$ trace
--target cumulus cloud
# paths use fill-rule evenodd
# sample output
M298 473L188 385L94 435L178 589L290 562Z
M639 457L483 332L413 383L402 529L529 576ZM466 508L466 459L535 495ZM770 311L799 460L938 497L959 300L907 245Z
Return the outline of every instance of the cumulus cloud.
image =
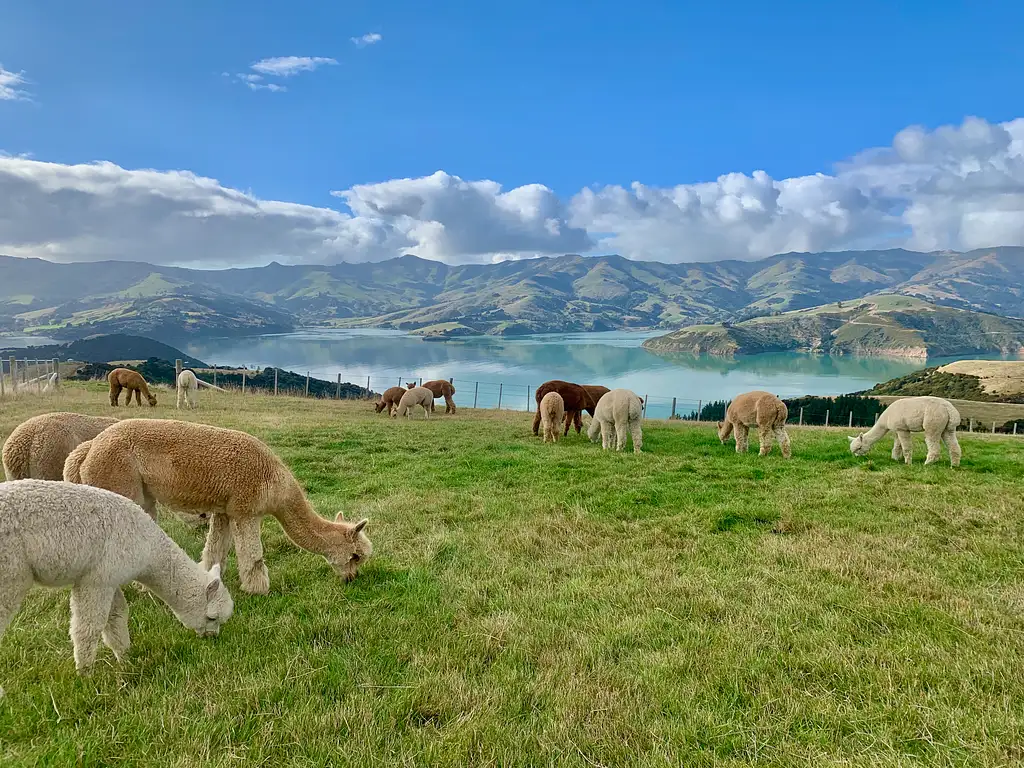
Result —
M762 172L726 174L711 182L663 188L638 183L583 190L566 202L540 183L506 190L495 180L467 180L439 171L427 177L392 180L335 191L339 209L260 199L206 178L182 171L130 170L108 163L71 166L0 155L0 229L0 253L68 261L113 259L207 266L380 260L408 253L452 263L486 262L543 255L617 252L631 258L676 262L733 258L752 259L780 252L904 246L919 249L968 249L999 245L1024 245L1024 119L994 125L972 117L960 125L929 130L914 126L900 132L889 147L870 149L836 166L833 172L777 180ZM272 85L263 79L249 79L253 85Z
M291 77L301 72L312 71L324 65L334 65L338 63L335 59L326 57L307 57L288 56L284 57L276 57L263 59L252 64L250 69L263 75L282 77Z
M27 82L24 76L24 72L14 72L6 69L0 63L0 101L5 100L24 100L28 98L28 93L23 89Z
M375 44L383 39L382 35L378 33L370 33L357 37L350 38L353 43L359 47L363 47Z
M636 182L628 189L618 186L583 190L570 201L570 223L598 235L600 250L618 252L632 258L678 262L728 258L751 259L788 251L842 250L846 248L903 246L916 249L968 249L1007 244L1024 244L1024 118L998 125L970 117L959 126L945 126L932 131L914 125L897 134L891 147L871 149L836 167L834 173L775 180L762 171L726 174L711 182L656 189Z

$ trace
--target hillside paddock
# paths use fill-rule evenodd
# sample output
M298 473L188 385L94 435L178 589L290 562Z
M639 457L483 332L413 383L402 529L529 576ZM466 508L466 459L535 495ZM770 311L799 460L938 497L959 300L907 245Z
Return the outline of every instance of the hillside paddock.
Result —
M891 437L862 459L849 455L845 429L791 429L794 458L739 456L720 444L711 425L647 422L643 455L605 453L578 435L547 446L530 434L531 414L460 409L458 415L399 422L374 413L370 404L202 392L197 413L176 412L166 391L159 407L117 412L194 420L250 431L270 444L290 465L323 515L368 516L376 554L349 586L338 580L322 559L292 547L272 518L262 525L272 594L257 598L240 593L233 555L226 573L237 611L218 638L200 641L149 595L128 588L133 644L123 667L102 646L93 678L76 677L68 637L68 591L34 590L0 643L0 765L263 766L384 765L627 766L1019 765L1024 758L1024 529L1021 513L1024 442L1005 437L962 435L963 467L925 466L921 436L911 468L890 461ZM105 383L65 386L61 395L0 400L0 439L30 415L56 409L107 415ZM194 558L201 552L203 532L166 514L163 525Z

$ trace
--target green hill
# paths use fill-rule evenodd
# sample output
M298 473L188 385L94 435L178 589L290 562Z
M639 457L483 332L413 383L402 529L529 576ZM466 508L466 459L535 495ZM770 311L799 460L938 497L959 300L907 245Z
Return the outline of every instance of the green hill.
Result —
M644 342L644 347L658 353L703 353L725 355L791 351L801 351L831 354L880 355L919 358L987 353L1018 354L1024 349L1024 320L939 306L913 298L883 294L848 303L842 302L735 323L689 326Z

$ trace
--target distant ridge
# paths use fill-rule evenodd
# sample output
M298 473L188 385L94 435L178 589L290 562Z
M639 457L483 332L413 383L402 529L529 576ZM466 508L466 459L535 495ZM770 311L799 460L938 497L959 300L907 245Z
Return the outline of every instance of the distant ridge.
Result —
M0 357L14 356L20 359L40 359L47 360L56 358L62 361L70 360L91 363L107 363L115 361L158 359L173 362L180 358L187 367L208 368L206 363L164 343L145 337L121 334L106 334L92 336L62 344L38 346L23 348L0 348Z

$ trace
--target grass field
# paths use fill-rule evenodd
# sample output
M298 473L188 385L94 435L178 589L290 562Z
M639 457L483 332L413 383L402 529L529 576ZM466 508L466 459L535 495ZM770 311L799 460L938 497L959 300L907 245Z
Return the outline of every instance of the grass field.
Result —
M923 466L923 443L911 468L891 462L886 439L864 460L849 455L844 430L792 429L794 458L738 456L706 426L648 422L643 455L605 453L576 435L552 447L529 435L529 414L476 412L398 423L373 413L369 404L201 393L202 410L185 418L251 431L288 461L321 513L368 517L376 553L353 583L341 584L324 561L291 545L271 518L262 526L272 594L256 598L240 593L232 557L227 576L237 611L218 638L203 641L178 624L165 606L129 588L133 645L122 667L104 647L92 678L76 678L68 635L67 591L34 590L0 643L0 765L235 766L415 765L500 766L901 766L1020 765L1024 755L1024 528L1021 512L1024 441L963 435L963 467ZM59 397L0 401L0 438L26 417L46 409L108 413L102 386L72 387ZM202 549L202 532L165 515L165 528L196 558ZM176 417L166 391L160 406L141 415Z

